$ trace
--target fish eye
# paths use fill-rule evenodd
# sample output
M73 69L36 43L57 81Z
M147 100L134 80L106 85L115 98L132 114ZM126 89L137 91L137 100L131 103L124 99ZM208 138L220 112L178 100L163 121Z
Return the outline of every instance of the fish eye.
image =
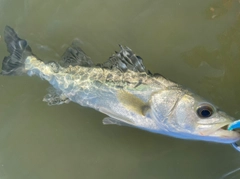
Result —
M208 105L206 105L198 107L197 112L198 116L201 118L207 118L211 116L212 116L213 112L214 111L212 106Z

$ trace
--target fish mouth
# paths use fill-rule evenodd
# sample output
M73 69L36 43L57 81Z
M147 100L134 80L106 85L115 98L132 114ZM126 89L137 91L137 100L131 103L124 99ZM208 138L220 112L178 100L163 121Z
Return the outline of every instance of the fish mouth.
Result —
M201 135L215 138L214 141L224 143L233 143L239 140L240 140L240 129L236 129L231 131L232 130L228 130L229 125L233 122L231 121L232 122L227 122L220 124L216 124L213 128L204 130L204 125L201 125L202 130L200 132Z
M240 140L240 129L228 130L228 128L231 123L232 122L227 122L229 123L223 124L216 130L212 132L209 136L211 136L221 138L226 141L224 142L226 143L232 143L237 141Z

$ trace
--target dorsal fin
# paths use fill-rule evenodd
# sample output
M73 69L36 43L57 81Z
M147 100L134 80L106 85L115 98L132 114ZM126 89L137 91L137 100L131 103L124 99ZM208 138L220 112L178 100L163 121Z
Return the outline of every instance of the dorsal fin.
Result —
M83 66L88 67L93 66L93 63L90 57L87 56L80 47L80 43L79 40L74 40L71 45L71 46L67 48L60 61L61 66L66 67L70 66L68 65L75 66Z
M119 45L121 49L119 52L117 52L110 57L107 61L100 65L103 68L113 69L117 69L123 72L127 72L125 71L130 70L137 72L146 72L145 67L143 64L142 58L134 54L131 49L127 47L123 47L122 45Z

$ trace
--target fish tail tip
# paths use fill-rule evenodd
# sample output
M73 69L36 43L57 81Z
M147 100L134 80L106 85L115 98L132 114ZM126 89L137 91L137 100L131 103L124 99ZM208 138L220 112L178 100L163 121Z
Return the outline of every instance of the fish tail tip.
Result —
M4 57L2 64L2 70L1 74L4 75L20 75L24 73L24 63L27 56L32 55L31 49L28 45L27 41L20 38L18 36L14 29L9 26L5 26L4 33L4 38L7 48L7 49L10 54L9 56Z

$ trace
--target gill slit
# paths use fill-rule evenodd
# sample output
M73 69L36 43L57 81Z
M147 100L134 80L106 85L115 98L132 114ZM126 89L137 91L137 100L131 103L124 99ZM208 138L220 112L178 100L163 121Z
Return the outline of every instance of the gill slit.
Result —
M175 108L178 104L181 99L182 99L185 94L181 94L183 95L179 95L178 99L176 101L166 116L165 120L167 118L168 118L173 115L173 113Z

